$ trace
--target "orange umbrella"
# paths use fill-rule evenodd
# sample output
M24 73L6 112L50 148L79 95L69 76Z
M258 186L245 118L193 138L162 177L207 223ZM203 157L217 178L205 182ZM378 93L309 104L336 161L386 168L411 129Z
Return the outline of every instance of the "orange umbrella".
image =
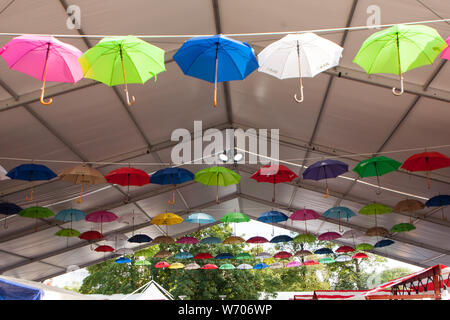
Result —
M102 184L107 182L105 178L101 172L87 165L79 165L74 167L67 169L63 171L59 174L60 179L64 181L68 181L77 184L81 184L80 198L76 201L81 204L82 200L83 188L84 184Z

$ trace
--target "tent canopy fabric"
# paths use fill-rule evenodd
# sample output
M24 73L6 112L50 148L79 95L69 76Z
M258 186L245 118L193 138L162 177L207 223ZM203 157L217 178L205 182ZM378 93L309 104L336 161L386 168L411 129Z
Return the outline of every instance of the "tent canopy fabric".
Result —
M22 284L14 282L4 279L0 279L0 300L41 300L43 295L43 291L39 288L35 288Z

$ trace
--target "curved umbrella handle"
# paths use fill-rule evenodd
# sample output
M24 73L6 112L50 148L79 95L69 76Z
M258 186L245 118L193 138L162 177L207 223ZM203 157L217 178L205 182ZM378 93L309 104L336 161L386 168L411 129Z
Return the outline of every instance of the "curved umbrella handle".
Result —
M83 188L83 184L82 182L81 187L80 195L79 199L76 199L76 202L80 204L82 203Z
M31 183L31 187L30 194L29 198L28 196L25 197L26 201L33 201L33 196L34 192L32 182Z
M168 202L170 205L174 205L175 203L175 186L173 186L172 195L172 200L168 200Z
M125 89L127 102L128 105L131 106L135 104L135 100L136 101L134 96L132 96L132 100L130 102L129 94L127 89Z
M392 89L393 94L397 96L399 96L403 94L404 92L404 79L402 75L401 74L400 80L401 88L400 86L400 91L396 91L398 90L394 87Z
M41 93L40 100L41 104L45 105L49 105L52 104L53 100L54 99L50 98L48 99L50 100L46 101L44 99L45 90L44 85L41 89Z
M303 102L304 98L303 90L302 79L303 78L299 77L299 81L300 95L301 98L299 99L297 98L297 94L294 95L294 100L298 103L299 103Z

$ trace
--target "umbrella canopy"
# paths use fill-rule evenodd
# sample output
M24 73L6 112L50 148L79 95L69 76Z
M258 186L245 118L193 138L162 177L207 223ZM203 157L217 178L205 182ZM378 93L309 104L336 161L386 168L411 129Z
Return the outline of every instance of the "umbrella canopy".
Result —
M391 245L395 243L395 241L387 239L383 240L381 240L377 242L374 246L375 248L379 248L384 247Z
M224 270L230 270L235 269L234 265L230 264L222 264L219 268L219 269Z
M0 165L0 181L6 180L10 180L10 179L7 175L6 177L7 171L4 167Z
M440 56L443 60L444 59L450 60L450 36L449 36L446 41L447 45L449 45L448 47L443 50Z
M336 261L332 258L330 257L326 257L321 259L320 258L319 263L324 264L328 264L333 263Z
M366 232L366 235L369 236L385 236L389 234L389 231L386 229L382 227L371 227L373 228L369 228Z
M265 252L261 252L257 254L253 257L260 259L266 259L271 257L273 256L269 253Z
M156 82L156 75L166 70L165 67L164 57L165 51L145 41L133 36L120 36L118 37L105 37L93 47L88 50L78 59L82 68L84 77L96 80L109 86L113 86L121 84L125 84L125 91L128 105L134 104L135 98L130 101L127 87L127 83L144 83L154 76Z
M212 259L214 258L211 254L207 253L200 253L196 255L192 258L197 259Z
M229 212L220 219L221 222L228 223L234 222L235 223L247 222L250 221L250 218L246 215L242 213L238 212Z
M393 93L400 96L403 92L403 74L409 70L425 65L432 64L435 59L439 54L447 45L437 31L433 28L423 25L408 25L398 24L391 27L375 33L366 39L355 57L353 62L361 66L368 74L379 73L388 73L400 75L401 87L399 92L393 87Z
M363 259L368 258L367 254L363 253L358 253L354 255L353 254L352 259Z
M250 177L258 182L264 182L273 184L273 195L272 202L276 201L275 200L275 184L286 182L289 182L293 180L298 177L292 170L283 165L277 165L269 164L271 165L266 165L262 167Z
M253 243L251 244L257 243L255 244L266 243L270 241L265 238L266 237L255 236L253 237L252 237L246 240L246 243Z
M152 244L174 244L175 242L176 241L172 238L168 236L159 236L152 240Z
M116 258L115 263L122 264L126 263L130 263L133 261L130 259L125 257L121 257L117 259Z
M185 267L184 264L177 262L176 263L172 263L169 267L169 269L183 269Z
M334 252L331 249L327 248L321 248L316 250L315 249L314 254L331 254Z
M286 251L279 251L281 252L277 252L273 257L277 259L283 259L292 257L292 254Z
M118 232L111 234L105 237L104 239L105 241L116 242L123 242L128 240L129 239L126 235L122 233L116 233Z
M181 223L184 220L181 217L173 213L162 213L152 218L151 223L151 224L160 225L172 225Z
M264 212L262 215L257 218L258 221L268 223L276 223L286 221L289 217L285 214L281 212L272 210L270 211Z
M427 181L428 189L430 189L430 185L429 172L435 170L443 168L450 167L450 157L447 156L438 152L425 152L421 153L415 154L405 160L401 167L402 168L411 172L426 171L427 177Z
M187 169L175 167L170 167L172 168L167 168L159 170L153 174L150 178L150 182L153 183L163 185L169 185L169 184L173 185L172 196L172 201L169 200L170 205L175 203L175 185L190 181L194 179L194 174Z
M278 235L280 236L276 236L270 240L270 243L277 243L293 241L293 238L287 235Z
M252 266L248 264L241 264L237 266L237 269L242 270L247 270L252 269Z
M155 254L154 255L153 257L156 258L160 258L164 259L172 256L173 254L172 252L165 250L161 250Z
M393 159L387 157L381 156L377 156L379 157L374 157L364 160L357 164L353 171L359 174L361 178L367 177L371 177L376 176L379 189L380 189L380 184L379 177L390 172L396 171L401 165L401 163ZM377 190L377 194L380 194L382 192L379 190Z
M216 191L216 202L219 203L218 194L218 186L226 186L234 184L239 184L240 182L241 176L235 172L225 167L220 167L214 166L209 168L198 171L195 175L195 181L196 181L205 185L212 186L217 186Z
M46 218L54 216L54 214L50 209L43 207L33 206L35 207L30 207L23 210L19 212L19 216L30 218L34 218L36 223L35 224L35 231L37 231L37 220L40 218Z
M200 244L217 244L222 243L222 239L221 239L217 237L211 237L213 236L205 238L204 238L200 240Z
M130 255L134 254L134 251L132 249L128 248L120 248L115 250L115 253L121 255Z
M359 214L368 215L374 215L375 217L375 228L377 225L377 215L382 214L384 214L392 212L392 208L388 206L382 204L376 203L372 203L365 206L359 210ZM367 231L366 234L367 236Z
M340 256L336 257L335 261L338 262L347 262L352 260L352 258L350 256L346 255L338 255Z
M340 219L342 218L346 218L347 222L351 217L356 216L356 212L355 214L350 208L344 207L338 206L340 207L334 207L329 209L322 214L323 217L328 218L338 219L339 229L340 232L342 232L340 223Z
M330 160L326 160L318 161L308 167L302 174L304 179L308 180L314 180L316 181L325 179L326 183L326 194L323 198L328 198L329 194L327 179L334 178L344 173L348 172L348 165L343 162L336 160L328 159Z
M196 263L189 263L191 264L187 264L185 267L185 270L193 270L200 269L200 266Z
M52 36L44 35L23 35L14 38L0 49L0 54L11 69L19 71L31 76L43 82L40 100L42 104L47 105L52 104L52 98L48 101L44 101L45 87L46 81L50 81L72 83L78 82L83 76L81 67L77 59L83 54L79 49L69 44L60 41Z
M284 264L280 262L275 262L269 265L270 270L271 269L276 269L283 268L284 266Z
M216 255L215 259L220 259L218 260L227 259L234 259L234 256L230 253L221 253L217 255Z
M170 264L168 262L164 261L161 261L157 263L154 265L154 269L155 268L161 269L170 267Z
M191 253L187 252L179 252L181 253L177 253L174 257L176 259L189 259L193 258L193 255Z
M270 267L267 264L263 263L258 263L260 264L255 264L257 265L253 266L253 269L257 270L264 269Z
M208 270L218 269L218 267L214 264L206 264L202 267L201 268L201 269Z
M294 256L298 257L302 257L314 254L311 251L307 250L300 250L296 252L295 252Z
M71 182L75 184L81 184L80 198L77 200L78 204L82 202L83 188L84 184L100 184L107 183L106 179L101 172L87 165L79 165L74 167L63 170L59 175L60 180L65 181Z
M293 241L295 242L304 243L312 243L316 241L317 239L314 235L310 234L300 234L295 237L294 237Z
M227 238L221 243L224 244L236 244L245 242L245 241L242 237L236 236L231 236Z
M302 263L298 261L292 261L288 263L287 263L285 267L287 268L298 267L302 265Z
M319 263L318 261L314 260L309 260L304 262L303 261L303 265L309 266L310 265L318 265Z
M102 245L98 246L95 250L97 252L113 252L114 250L114 248L108 245Z
M66 229L62 229L55 233L56 236L65 237L78 237L82 234L78 231L73 229L69 229L70 228Z
M104 237L100 232L96 231L89 231L82 233L79 237L80 239L87 240L98 240L104 238Z
M245 252L237 254L237 255L233 258L242 260L245 259L250 259L254 258L248 253Z
M391 233L398 232L408 232L413 230L417 228L412 224L408 223L401 223L393 226L390 231Z
M130 167L121 167L123 168L116 169L108 173L105 177L106 181L110 183L128 187L128 196L129 194L129 186L141 186L145 185L149 183L149 175L145 171L138 169Z
M32 201L34 192L33 189L33 181L39 181L50 180L58 176L50 169L44 165L35 164L23 164L16 167L10 170L6 175L10 178L16 180L22 180L29 181L31 185L30 192L30 197L26 197L26 201Z
M235 40L223 35L216 35L214 36L200 36L192 38L186 41L176 53L173 58L176 62L184 74L210 82L215 84L214 95L214 105L216 108L217 102L217 83L226 81L241 80L245 79L248 75L259 67L258 62L253 50L247 43Z
M179 238L176 242L176 243L181 244L197 244L199 241L194 237L184 236L186 237Z
M309 209L302 209L297 211L296 211L289 216L289 220L290 218L293 223L294 220L303 221L305 222L305 232L308 233L307 230L306 220L311 220L318 219L320 216L320 214L313 210Z
M341 238L341 234L334 232L326 232L320 235L319 234L318 240L323 241L329 241L334 240L340 238Z
M150 261L146 260L139 260L135 261L134 265L139 266L144 266L151 265Z
M335 250L336 253L346 253L355 251L355 249L349 246L342 246Z
M102 232L102 224L105 222L112 222L118 219L118 216L111 212L107 211L97 211L86 215L85 220L90 222L99 223L101 224L101 231L99 232Z
M59 212L55 215L54 219L66 222L78 221L85 220L86 215L83 211L76 209L64 209Z
M204 224L213 223L217 220L210 215L205 213L199 213L201 212L197 213L194 213L188 216L185 220L186 222L193 223Z
M412 199L408 199L400 201L396 204L393 210L396 212L403 212L412 213L420 210L424 208L425 208L425 204L418 200Z
M374 249L374 246L368 243L360 243L362 244L358 244L355 248L356 251L368 251Z
M143 234L136 234L129 238L127 241L133 243L142 243L151 242L152 240L152 238L147 235Z
M303 33L301 34L290 34L264 48L258 55L258 60L260 64L258 71L266 73L280 79L299 78L300 98L294 97L295 101L299 102L303 102L303 90L302 77L313 77L319 73L338 65L343 49L343 48L331 41L321 37L313 33Z
M366 234L362 231L356 230L348 230L342 234L342 237L343 239L356 238L362 237Z
M7 215L12 215L17 214L24 209L14 203L8 202L0 202L0 214ZM5 230L8 229L7 224L7 220L5 217L4 222L4 228Z
M435 196L429 199L425 204L428 207L441 207L442 217L443 220L447 220L447 219L444 213L444 208L442 207L449 205L450 203L450 195L437 195L439 196Z

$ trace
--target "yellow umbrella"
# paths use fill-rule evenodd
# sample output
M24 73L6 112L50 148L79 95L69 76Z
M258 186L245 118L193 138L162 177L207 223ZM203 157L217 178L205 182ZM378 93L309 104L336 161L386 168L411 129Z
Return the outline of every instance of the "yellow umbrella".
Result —
M176 263L171 264L169 267L169 269L180 269L184 268L184 264L176 262Z
M226 244L234 244L246 242L245 241L243 238L236 236L231 236L227 238L221 243Z
M156 216L151 220L151 224L160 225L166 225L166 233L168 236L168 225L172 225L181 223L184 219L173 213L163 213Z
M83 185L86 184L99 184L108 183L104 177L101 172L87 165L79 165L62 171L59 175L60 180L64 181L68 181L77 184L81 184L81 188L80 197L77 201L78 203L82 203Z

